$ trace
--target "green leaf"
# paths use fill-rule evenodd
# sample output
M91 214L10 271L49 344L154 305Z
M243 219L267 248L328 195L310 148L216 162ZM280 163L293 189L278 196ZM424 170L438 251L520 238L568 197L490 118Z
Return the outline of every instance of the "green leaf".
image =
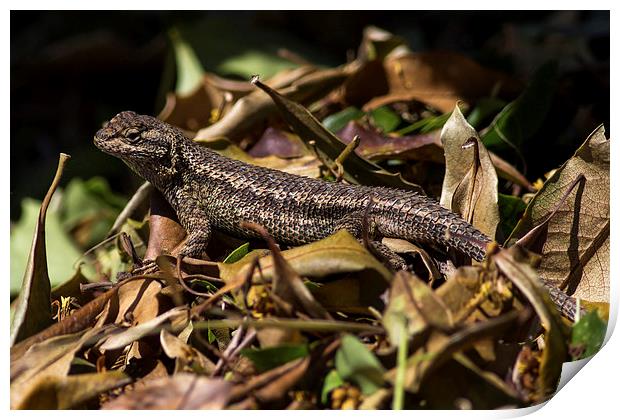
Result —
M412 133L417 133L422 134L430 132L436 130L441 129L448 120L452 113L450 112L437 116L433 116L422 119L396 132L400 136Z
M66 188L62 197L61 208L62 224L66 231L70 231L84 224L84 228L79 230L80 244L87 246L91 246L105 239L116 218L127 202L125 198L112 192L106 180L100 177L95 177L88 180L84 180L77 178L70 181Z
M363 394L368 395L380 389L384 382L383 375L385 370L374 354L367 349L365 345L352 335L347 334L342 337L341 345L336 354L335 361L336 369L341 378L353 382L359 386Z
M485 146L499 150L508 150L513 149L520 150L521 146L536 133L542 124L550 107L557 84L558 72L558 65L553 62L548 62L540 67L534 74L530 83L525 90L517 99L506 106L484 132L482 139Z
M323 386L321 394L321 404L327 404L328 400L329 393L334 389L344 384L344 382L336 370L331 370L325 377Z
M234 250L224 259L223 263L234 263L238 261L246 255L248 254L249 250L249 242L243 244Z
M255 74L269 76L277 74L282 71L296 67L294 64L271 53L259 50L249 50L226 59L220 63L217 69L219 73L238 75L246 79Z
M296 359L307 356L309 352L306 344L300 345L284 345L262 349L245 349L241 350L241 354L251 360L254 365L259 372L267 371Z
M71 278L75 272L73 265L81 254L64 229L61 222L58 210L53 206L47 211L46 224L46 235L48 270L52 287L57 285ZM15 295L20 291L34 231L41 202L31 198L26 198L21 202L22 212L19 221L12 226L10 237L10 287L11 295Z
M207 14L177 26L179 31L187 42L191 46L205 68L224 76L237 76L247 80L254 74L259 74L265 78L269 78L284 70L299 67L299 65L281 55L282 50L292 51L312 63L330 65L338 62L330 59L324 49L320 50L302 42L288 31L275 29L273 25L260 24L253 16L236 14L234 18L228 16ZM251 28L251 36L248 36L248 31L239 28Z
M498 200L500 216L499 232L503 235L504 238L508 238L520 219L527 205L521 198L509 195L499 193Z
M169 34L174 51L177 71L176 93L180 95L187 95L197 88L202 82L205 71L198 57L189 43L184 40L176 29L172 29Z
M585 315L576 323L574 325L572 329L571 346L574 347L579 347L584 346L584 351L579 356L579 358L586 358L595 354L596 354L603 344L607 328L607 324L598 316L598 311L594 310L589 312Z
M468 122L477 129L481 129L480 125L507 105L505 101L498 98L482 98L476 105L476 106L467 117Z
M209 327L208 329L208 340L209 344L213 344L216 340L217 339L213 332Z
M337 132L346 126L350 121L354 121L359 119L363 117L365 113L356 107L351 106L344 109L325 118L322 122L325 128L333 133Z
M380 129L383 133L387 133L391 132L399 126L401 122L400 116L396 113L388 106L382 106L375 109L370 112L370 116L373 124L376 128Z

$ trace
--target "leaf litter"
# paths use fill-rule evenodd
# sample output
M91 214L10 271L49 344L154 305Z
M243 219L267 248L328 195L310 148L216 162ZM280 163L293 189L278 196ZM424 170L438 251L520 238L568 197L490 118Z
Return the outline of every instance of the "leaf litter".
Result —
M424 190L499 242L508 237L503 249L495 242L483 263L475 264L424 244L384 237L385 244L406 259L410 271L392 272L348 232L341 231L319 241L298 247L281 248L261 225L249 226L263 237L249 242L216 233L205 260L178 257L185 234L169 204L145 183L122 209L114 196L96 202L114 209L111 213L88 213L78 205L85 196L75 193L66 225L83 246L102 241L84 255L74 277L53 284L47 271L45 217L67 157L61 157L57 174L41 206L19 297L12 303L11 352L11 408L169 409L321 408L342 409L489 408L524 407L545 401L555 393L563 362L595 354L605 335L609 295L609 141L602 126L532 194L533 186L517 168L520 158L506 154L506 142L517 149L535 134L543 119L528 104L537 103L546 113L555 84L555 67L543 66L525 89L510 76L455 53L413 53L401 38L375 27L366 28L357 58L339 68L320 68L307 62L281 71L265 80L238 81L206 72L191 46L175 30L170 33L177 62L177 89L169 93L159 118L178 126L203 146L235 159L329 181ZM556 294L584 310L570 313L559 309L543 285L553 285ZM88 217L106 217L106 224L88 223Z

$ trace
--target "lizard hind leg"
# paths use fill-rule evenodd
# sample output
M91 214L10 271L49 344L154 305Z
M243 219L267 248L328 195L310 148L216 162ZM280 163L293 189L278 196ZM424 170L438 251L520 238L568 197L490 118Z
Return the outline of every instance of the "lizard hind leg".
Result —
M372 254L394 271L403 270L407 270L408 266L404 259L380 241L375 239L376 228L375 225L365 212L355 212L347 215L338 221L333 232L344 229L366 246ZM367 218L367 229L364 228L364 218Z

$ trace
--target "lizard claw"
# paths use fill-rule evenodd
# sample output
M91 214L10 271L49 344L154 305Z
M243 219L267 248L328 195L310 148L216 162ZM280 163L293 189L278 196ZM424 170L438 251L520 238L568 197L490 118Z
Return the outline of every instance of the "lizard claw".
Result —
M122 281L128 278L138 275L148 274L152 274L156 272L159 268L155 261L156 260L144 260L141 265L132 269L131 271L119 272L116 277L117 281Z

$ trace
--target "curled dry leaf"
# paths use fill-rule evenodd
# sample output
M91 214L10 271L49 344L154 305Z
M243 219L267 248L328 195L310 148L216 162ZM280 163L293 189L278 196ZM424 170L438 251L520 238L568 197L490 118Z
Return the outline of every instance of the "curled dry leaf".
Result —
M538 269L540 276L558 287L566 290L569 295L591 301L608 301L610 282L609 267L610 213L610 177L609 172L610 152L610 140L606 139L604 127L599 126L569 160L560 167L545 183L543 187L531 201L511 237L511 242L523 236L545 220L558 203L571 183L580 175L585 176L585 181L576 187L549 221L542 242L542 249L536 248L531 250L542 254L542 260Z
M272 127L268 127L264 132L261 137L252 147L248 152L252 157L264 157L274 155L283 158L290 158L299 157L304 155L310 153L305 145L297 136L292 133L288 132Z
M314 299L300 276L291 266L283 256L272 237L268 234L266 229L261 226L256 225L250 227L260 233L267 242L269 247L274 265L274 274L272 282L272 292L278 297L304 311L313 318L326 319L332 319L328 312Z
M441 274L431 257L424 249L405 240L396 238L390 238L384 237L382 239L382 243L395 252L401 254L405 254L418 255L421 259L428 272L428 280L431 284L435 280L440 278Z
M52 324L51 305L50 299L51 287L47 267L46 245L45 238L45 220L48 207L62 176L66 164L71 156L64 154L60 154L57 170L49 189L42 203L34 233L33 240L24 275L22 286L19 294L11 327L10 342L11 346L39 332Z
M76 333L83 330L95 323L97 317L106 306L110 300L116 296L118 286L114 286L113 288L100 295L61 321L52 325L44 330L26 339L11 347L11 362L16 361L32 346L37 343L40 343L53 337Z
M318 153L322 161L331 167L347 146L341 140L323 126L304 106L289 99L275 90L255 79L254 84L270 96L285 120L304 142L308 143L312 141L316 143ZM390 173L379 166L368 161L353 152L342 164L344 171L344 179L351 183L356 184L391 186L421 191L420 187L405 180L398 174Z
M390 271L378 261L346 230L341 230L326 238L306 245L282 251L282 255L295 271L302 276L317 279L339 273L364 272L368 271L378 279L382 279L388 284L391 277ZM226 264L218 263L221 278L225 281L229 281L241 271L247 269L248 263L261 251L253 251L237 262L232 264ZM257 281L262 278L268 281L273 278L275 268L272 256L267 254L259 259L262 277L258 272L254 274L253 281Z
M100 326L112 323L119 325L137 325L151 320L157 316L161 310L158 296L161 290L161 284L155 280L149 279L138 279L120 285L114 298L110 299L99 318L96 325Z
M161 410L182 409L194 410L203 409L223 409L229 400L232 384L222 379L210 379L197 375L181 373L170 377L159 378L146 382L141 389L126 393L115 399L103 405L103 409L119 409L123 410L134 409L157 409Z
M527 262L522 250L519 246L502 250L491 257L501 272L518 288L535 310L545 331L544 343L537 382L535 399L540 401L550 396L556 389L560 376L563 362L568 361L567 333L560 317L554 305L548 297L548 292L542 287L537 273Z
M343 129L338 132L338 136L348 145L356 135L360 137L360 144L356 151L368 159L374 161L381 161L391 159L399 159L419 161L426 161L444 164L446 159L444 155L444 147L441 141L439 129L427 133L405 136L387 136L364 127L355 121L350 121ZM499 176L532 191L531 183L515 167L492 152L488 152L491 160Z
M353 273L351 277L338 280L324 284L317 283L318 288L311 289L315 299L322 305L332 310L352 311L354 313L367 313L368 306L382 305L378 298L390 282L391 275L388 269L382 264L352 236L344 229L324 239L307 245L283 251L281 253L285 260L298 275L316 281L329 276ZM218 263L221 278L228 283L236 282L239 287L251 266L251 262L263 252L257 250L250 253L234 264L226 264ZM260 273L255 271L252 278L253 284L273 280L275 272L275 265L272 255L266 255L259 258Z
M170 205L159 191L154 190L151 195L150 203L149 232L148 245L144 257L145 260L153 260L158 256L164 254L176 255L175 251L187 234L179 222L177 215Z
M489 320L480 322L464 327L451 335L447 335L437 330L433 330L425 344L419 348L408 358L405 379L405 389L413 393L418 393L423 380L433 372L452 358L454 354L472 346L481 339L488 337L495 337L504 332L516 322L517 316L515 311ZM396 376L396 367L385 374L386 379L393 384Z
M67 376L76 353L87 343L93 343L111 329L109 327L91 329L84 333L78 333L54 337L34 345L18 360L11 360L11 407L15 408L21 406L32 390L40 386L40 378L50 380L57 378L63 379Z
M160 340L163 350L168 357L175 360L175 368L174 373L178 374L182 372L192 371L195 373L205 375L211 375L215 369L215 364L192 346L184 342L179 338L163 328L160 333Z
M129 383L133 380L120 371L105 371L107 372L81 374L62 377L40 377L34 385L30 388L28 393L14 409L38 410L43 409L48 410L57 409L61 410L81 408L84 403L96 398L102 393Z
M261 166L284 171L290 173L313 178L318 178L320 174L319 166L320 162L315 156L308 154L296 158L286 159L273 155L262 157L254 157L244 151L239 147L224 139L208 140L204 140L198 139L197 142L227 157L249 163L254 165Z
M523 400L513 388L500 377L491 371L482 369L462 353L458 352L454 354L452 359L436 369L433 374L426 377L417 397L425 403L419 408L428 409L463 410L475 407L483 410L496 409L517 408L523 406Z
M239 139L258 124L277 112L276 106L264 92L254 91L236 102L229 112L220 120L214 124L199 131L195 136L195 140L206 140L224 137L233 140ZM269 82L279 89L283 89L282 94L296 101L308 103L320 98L341 84L347 76L347 71L340 69L317 70L312 67L301 67L286 74L281 80Z
M173 308L159 316L137 325L118 332L114 334L109 335L100 346L100 350L104 351L122 348L140 339L145 336L158 332L160 327L166 322L178 317L184 317L187 313L187 308Z
M231 392L230 400L235 401L247 396L250 392L263 402L273 401L279 399L283 396L299 381L306 375L310 364L310 357L303 358L294 360L252 378L246 382L235 386Z
M250 83L223 79L211 73L207 73L203 77L202 82L191 91L185 94L173 93L167 93L165 106L159 113L158 118L180 128L195 132L219 120L229 111L235 102L252 91L252 87Z
M406 321L406 332L408 337L415 336L430 327L444 331L453 329L454 323L452 315L443 302L427 284L411 273L401 271L396 274L390 289L389 303L382 319L392 345L396 346L401 340L400 323L403 317Z
M360 139L360 144L356 151L365 157L372 160L399 159L430 161L439 163L443 163L443 152L441 144L439 140L438 132L432 132L424 134L398 137L391 137L368 128L364 127L357 121L350 121L345 127L338 132L338 136L347 144L357 135Z
M405 38L393 34L375 26L368 26L364 28L363 35L358 51L358 60L366 61L371 60L382 60L389 55L393 55L399 53L409 52Z
M444 126L441 136L446 158L446 170L440 203L445 207L459 214L466 220L490 237L494 239L499 219L498 194L498 186L497 175L488 153L475 130L465 119L457 105L450 118Z
M484 97L493 96L493 91L498 91L500 95L505 96L515 94L518 90L519 86L512 78L502 73L483 67L467 57L457 53L449 52L426 52L394 55L386 59L383 64L388 90L386 95L373 98L365 105L363 109L374 109L380 106L394 102L415 100L423 103L442 112L449 112L459 100L471 102Z

